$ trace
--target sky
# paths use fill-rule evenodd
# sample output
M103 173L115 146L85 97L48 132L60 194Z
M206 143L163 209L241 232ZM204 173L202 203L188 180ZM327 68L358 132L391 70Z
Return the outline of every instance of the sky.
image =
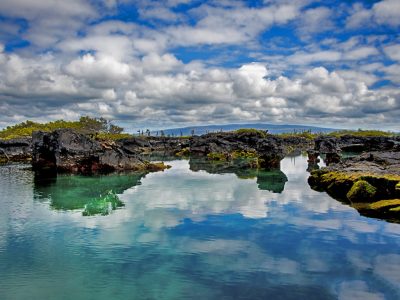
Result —
M27 120L43 122L57 119L74 120L83 115L106 118L132 131L138 128L161 128L208 124L249 123L302 124L341 128L376 128L400 131L400 0L364 1L261 0L255 1L145 0L0 0L0 128Z

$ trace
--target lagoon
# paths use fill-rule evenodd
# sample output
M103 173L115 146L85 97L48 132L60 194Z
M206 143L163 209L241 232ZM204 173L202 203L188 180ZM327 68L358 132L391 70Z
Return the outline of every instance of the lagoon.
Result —
M199 161L179 160L167 161L173 167L163 172L149 173L125 173L95 176L62 175L46 178L35 175L26 164L0 165L0 299L400 299L400 224L360 216L356 210L333 199L325 193L313 191L307 184L307 158L299 155L285 158L281 163L281 171L272 172L223 168ZM82 215L94 199L99 199L111 191L122 203L116 207L108 206L107 214Z

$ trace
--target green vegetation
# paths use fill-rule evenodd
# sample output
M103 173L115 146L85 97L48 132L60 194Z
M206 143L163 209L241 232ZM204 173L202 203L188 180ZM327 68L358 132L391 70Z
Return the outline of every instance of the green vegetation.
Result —
M253 150L246 151L244 150L236 150L231 153L232 160L233 159L251 159L258 158L257 152Z
M400 212L400 204L399 206L392 208L389 209L390 212Z
M112 139L112 140L129 137L130 135L123 132L123 128L115 125L103 118L92 118L87 116L83 116L77 121L67 121L61 120L45 123L40 123L29 121L30 120L6 128L0 131L0 139L7 140L17 138L30 137L34 131L42 131L49 132L58 129L70 128L84 134L88 134L101 139Z
M384 131L376 130L364 130L358 129L360 130L345 130L335 131L328 134L330 136L336 137L340 137L345 135L349 135L361 137L365 137L384 136L389 137L394 135L393 133Z
M353 202L357 202L361 201L363 202L367 202L371 201L374 197L376 193L376 188L364 180L359 180L354 183L350 190L347 194L347 198L351 201Z
M188 147L186 147L181 150L175 153L176 156L181 157L186 157L190 155L190 148Z
M164 164L164 162L151 162L145 161L145 166L144 170L147 171L155 172L156 171L163 171L163 170L171 168L171 166L169 165Z
M131 134L125 133L99 133L96 135L96 139L103 140L112 140L114 141L127 138L131 138L132 136Z
M258 135L260 137L265 138L267 136L267 132L266 131L250 128L242 128L244 129L239 129L235 131L234 132L238 134L247 134Z
M389 208L390 207L400 208L400 199L392 199L388 200L382 200L369 204L368 208L376 210L377 209Z
M313 133L310 131L302 131L302 132L284 133L278 134L277 136L284 138L290 138L297 137L304 138L308 140L312 140L319 136L321 134Z
M91 201L86 204L85 205L83 213L82 211L83 216L91 216L100 214L101 215L108 215L112 210L116 210L118 207L122 207L125 205L124 204L112 190L110 190L103 196L101 195L100 197L92 199Z
M211 152L212 153L208 153L207 156L208 160L217 161L226 161L228 159L227 154L223 153Z
M372 195L370 194L366 196L365 200L370 202L376 198L385 199L394 198L398 192L396 187L400 182L400 175L387 175L363 173L355 172L353 173L347 172L327 171L321 170L314 170L309 178L309 184L313 189L322 191L325 190L331 195L336 198L345 200L354 197L351 201L359 200L358 196L361 195L364 189L366 193L374 191L369 187L371 186L377 190L373 197L368 197ZM364 182L356 184L360 181ZM351 193L349 191L353 189Z

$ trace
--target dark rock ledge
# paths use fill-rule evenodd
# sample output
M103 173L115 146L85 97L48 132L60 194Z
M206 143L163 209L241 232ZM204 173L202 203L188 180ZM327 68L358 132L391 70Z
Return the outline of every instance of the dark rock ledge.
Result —
M166 169L168 167L162 163L150 163L144 160L137 154L128 152L124 147L114 142L105 142L94 140L85 135L81 134L69 129L61 129L51 132L34 132L32 139L32 165L34 169L39 171L48 170L55 170L61 172L80 172L84 173L126 170L143 171L154 171Z
M385 219L389 221L400 223L400 151L374 151L372 152L365 152L358 156L342 160L337 163L333 163L326 167L321 169L312 171L308 181L312 188L319 191L325 191L334 198L349 204L358 210L363 215Z

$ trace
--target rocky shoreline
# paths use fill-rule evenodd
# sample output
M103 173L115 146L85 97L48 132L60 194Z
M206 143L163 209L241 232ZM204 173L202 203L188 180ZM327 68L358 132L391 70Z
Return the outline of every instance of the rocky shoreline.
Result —
M398 138L375 137L360 139L356 139L353 137L347 137L347 139L343 137L339 139L320 139L316 140L314 149L309 151L309 161L314 167L319 154L325 154L327 166L321 169L317 168L311 171L308 181L309 185L314 189L320 191L324 191L334 198L355 208L363 215L379 218L395 222L400 222L400 144ZM364 151L359 154L347 158L343 158L342 152L350 149L353 151Z
M31 139L20 139L0 141L0 161L30 161L34 170L40 172L45 171L83 173L106 172L129 170L146 172L163 170L169 167L162 163L152 163L145 158L149 155L159 155L177 157L188 157L192 160L201 160L205 163L194 165L210 172L228 172L232 170L240 176L245 176L250 172L262 176L257 170L280 171L280 161L292 151L307 151L310 176L308 181L311 188L320 191L325 191L334 198L350 205L355 208L362 214L400 222L400 137L360 137L348 135L339 137L322 136L312 139L296 136L286 137L271 135L259 130L240 130L233 132L210 133L202 136L182 137L168 137L138 136L114 141L106 140L98 140L70 129L61 129L51 132L34 132ZM279 192L287 179L285 175L278 172L275 176L277 184L271 191ZM322 156L327 166L320 168L318 164ZM345 157L350 153L351 157Z

